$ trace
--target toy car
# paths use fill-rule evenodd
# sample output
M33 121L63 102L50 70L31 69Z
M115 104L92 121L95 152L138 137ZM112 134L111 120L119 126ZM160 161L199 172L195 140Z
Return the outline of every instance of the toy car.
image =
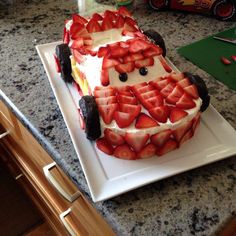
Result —
M200 13L213 15L215 17L220 20L227 20L231 19L235 16L236 8L236 1L234 0L148 0L149 4L152 8L156 10L173 9L185 11L195 12Z

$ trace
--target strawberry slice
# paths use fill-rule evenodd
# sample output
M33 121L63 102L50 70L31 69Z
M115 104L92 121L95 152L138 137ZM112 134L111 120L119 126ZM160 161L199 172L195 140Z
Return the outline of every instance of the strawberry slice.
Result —
M82 54L81 56L81 53L79 51L75 50L71 51L73 52L73 55L77 63L79 63L79 64L84 61L84 58Z
M119 15L116 20L115 25L116 28L122 28L124 26L125 22L125 20L123 16L121 15Z
M174 109L171 109L170 113L169 118L172 123L174 123L180 120L189 114L185 111L181 109L176 108L172 108Z
M236 62L236 55L232 55L231 58L232 60Z
M123 95L120 95L120 93L117 97L117 98L119 102L119 103L124 104L126 104L137 105L138 103L137 99L135 97L131 97Z
M69 44L70 40L69 30L68 32L67 30L64 26L63 39L63 43L68 44Z
M143 52L143 54L145 58L150 57L156 56L158 55L162 55L163 51L161 48L153 44L151 44L151 46Z
M106 56L107 52L108 54L109 48L107 47L100 47L98 50L97 56L100 58Z
M169 140L172 133L173 132L169 129L162 131L153 135L152 135L150 139L152 143L158 147L161 147L162 146Z
M145 93L140 93L142 94L134 93L138 95L136 95L139 99L141 103L142 101L150 98L155 97L159 95L160 95L158 91L156 90L151 90L153 91L149 91Z
M176 102L176 106L177 108L186 109L190 109L195 107L196 105L195 103L190 96L185 93L184 93L177 103Z
M104 136L109 143L113 145L121 145L125 143L125 140L123 136L115 132L108 128L107 127L104 131Z
M134 92L140 88L142 88L142 87L147 85L147 82L141 82L143 83L136 84L131 87L132 91Z
M168 97L174 89L175 87L175 83L171 82L169 82L160 92L164 97Z
M121 102L119 105L119 111L126 113L130 113L131 114L135 117L137 117L139 114L141 110L141 105L124 104L122 104Z
M130 12L126 7L122 6L118 9L118 13L124 16L131 16L132 14Z
M109 10L106 10L104 13L104 17L108 17L110 20L111 21L116 21L116 17L117 18L115 13Z
M138 30L136 26L130 21L129 22L126 18L125 21L122 33L123 35L127 35L128 32L137 32Z
M188 122L177 129L175 130L173 130L173 134L175 138L175 139L178 143L181 139L189 129L191 129L193 123L192 120Z
M199 98L199 96L197 88L193 83L192 85L185 87L184 90L185 92L195 99Z
M184 92L182 88L183 87L181 87L177 85L176 85L174 89L172 91L168 96L166 99L166 103L167 102L171 104L174 104L175 105L179 100L182 96Z
M82 37L83 39L83 37L87 38L85 37L90 37L90 36L87 30L84 25L83 25L79 23L73 23L70 28L70 31L71 39L73 39L73 40L77 38Z
M184 79L184 74L182 73L178 73L174 72L170 74L169 77L176 82L178 82Z
M114 114L115 112L118 108L118 104L110 104L106 105L102 105L98 106L98 108L99 112L102 117L103 120L105 124L110 124L113 119Z
M114 156L121 159L130 160L135 160L136 158L136 153L130 149L130 147L126 144L122 144L124 145L120 145L115 148L114 152Z
M150 143L148 144L141 150L137 153L137 159L146 159L151 157L155 155L156 151L156 148L154 144Z
M151 108L149 111L150 115L157 120L157 121L162 123L166 123L169 115L169 108L166 106L158 106L160 107Z
M126 63L131 61L135 61L144 59L144 57L142 53L130 53L130 54L124 57L124 62Z
M231 61L227 59L227 58L222 56L221 58L221 62L226 65L230 65L231 63Z
M116 96L111 96L107 97L95 98L96 103L98 106L101 105L105 105L117 103L117 101Z
M83 46L84 46L84 42L83 38L78 38L74 40L70 47L73 49L77 49Z
M121 94L124 92L130 92L130 86L120 86L122 87L118 87L116 88L118 93Z
M92 18L88 23L86 27L87 31L90 33L96 32L100 32L102 30L100 24L96 20Z
M94 94L95 98L104 97L115 96L116 94L116 90L110 87L109 88L97 89L94 91Z
M134 120L136 118L134 114L128 113L117 111L115 111L114 116L114 118L117 124L120 128L124 128L130 126L131 124Z
M109 74L108 69L102 69L101 71L100 80L102 85L104 86L108 86L110 82L109 79Z
M73 14L72 17L73 23L78 23L82 24L82 25L87 23L88 22L87 19L86 19L83 17L77 14Z
M100 14L96 13L95 12L92 16L92 20L93 19L97 21L102 21L103 19L103 18Z
M179 147L185 142L193 137L193 133L194 134L192 129L191 129L189 130L188 130L179 142Z
M135 67L134 64L134 62L130 62L123 64L119 64L115 65L115 70L120 73L129 73L133 71Z
M152 45L148 42L142 39L138 38L139 39L133 39L129 41L130 45L130 48L129 49L130 53L135 53L146 50L147 49Z
M164 105L164 101L162 96L160 95L156 95L158 96L152 97L147 99L146 102L151 104L151 107L146 109L148 109L148 110L152 108L162 106Z
M101 27L102 30L104 31L114 28L114 24L112 20L110 20L110 18L107 14L103 19Z
M162 65L166 72L170 73L171 71L172 73L172 69L167 63L163 56L160 56L159 59Z
M177 85L181 86L183 88L190 86L191 84L187 78L185 78L177 82Z
M159 126L157 122L149 116L148 115L144 113L140 113L136 120L135 127L138 129L143 129Z
M133 150L137 152L141 150L144 146L149 138L149 134L137 133L130 133L126 132L125 137L124 135L125 140L127 143L127 144L131 146Z
M171 151L175 150L178 146L177 142L171 139L165 143L161 148L157 149L156 155L157 154L159 156L161 156Z
M120 61L116 59L112 58L110 58L107 56L106 56L103 58L102 69L106 69L120 64Z
M128 48L124 48L120 46L112 46L114 47L110 47L110 54L112 58L118 58L123 57L128 54L129 51Z
M159 80L161 79L159 78L155 81L150 81L149 84L153 85L155 87L159 90L161 90L165 87L171 82L170 79Z
M109 155L112 155L114 153L114 149L113 148L104 137L102 138L100 138L96 140L96 144L98 149L105 153Z
M90 36L89 38L83 38L84 44L84 45L91 46L93 45L93 40Z
M141 94L142 93L150 92L151 91L156 90L152 85L148 84L147 85L140 88L136 89L137 93Z
M61 71L61 67L59 61L59 60L55 54L53 54L56 67L57 74L58 73L62 72Z
M154 65L154 61L153 57L148 57L150 58L147 58L140 60L135 61L135 67L138 68L149 66L150 66Z

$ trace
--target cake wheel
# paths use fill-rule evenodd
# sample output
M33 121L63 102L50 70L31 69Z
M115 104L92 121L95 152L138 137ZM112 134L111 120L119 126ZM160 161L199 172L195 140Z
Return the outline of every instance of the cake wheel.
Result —
M236 10L236 5L232 2L234 1L228 0L220 0L215 2L212 9L213 9L213 14L217 19L222 20L228 20L232 18L235 14Z
M149 39L153 40L155 44L159 46L161 49L162 47L163 52L162 54L165 58L166 54L166 48L165 43L163 38L159 33L154 30L147 30L143 32Z
M79 104L83 117L85 124L85 131L88 139L93 140L95 140L101 136L101 130L100 123L99 114L98 110L97 105L93 96L87 95L85 96L84 96L80 99Z

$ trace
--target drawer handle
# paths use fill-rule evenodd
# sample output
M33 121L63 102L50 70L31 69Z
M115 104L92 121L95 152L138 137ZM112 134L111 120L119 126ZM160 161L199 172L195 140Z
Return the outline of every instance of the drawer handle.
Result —
M75 236L77 235L67 222L65 219L65 218L71 211L70 207L69 209L65 211L60 214L60 218L63 224L70 234L71 236Z
M8 135L9 133L9 131L7 131L1 134L0 135L0 139L1 139Z
M53 185L60 194L69 201L72 202L77 199L80 195L80 194L79 190L72 194L68 193L62 186L58 180L50 173L50 169L56 167L56 163L54 162L44 167L43 168L44 173L49 182Z

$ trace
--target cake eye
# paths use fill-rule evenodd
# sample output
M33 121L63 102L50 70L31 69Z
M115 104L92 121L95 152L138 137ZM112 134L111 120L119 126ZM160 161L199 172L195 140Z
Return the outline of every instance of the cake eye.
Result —
M141 67L139 70L140 75L144 76L147 75L148 71L149 70L145 67Z
M127 73L120 73L119 76L120 81L124 82L127 81L128 77Z

